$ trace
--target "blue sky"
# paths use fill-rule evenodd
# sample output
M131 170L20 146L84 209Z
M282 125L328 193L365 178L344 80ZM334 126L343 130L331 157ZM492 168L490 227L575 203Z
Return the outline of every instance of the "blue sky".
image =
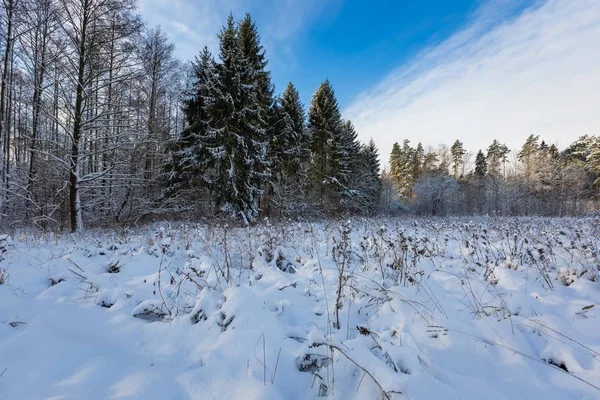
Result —
M295 82L301 90L304 97L308 97L323 78L328 77L334 85L338 99L343 108L360 92L367 89L388 73L392 69L426 46L447 37L469 18L475 8L476 0L459 0L455 1L437 0L405 1L381 0L372 1L344 1L332 2L312 23L310 27L296 37L294 48L293 64L283 64L286 60L276 59L272 66L274 80L280 85L288 80Z
M565 145L582 134L600 134L600 67L600 0L247 0L139 0L143 15L150 25L161 25L176 44L178 57L190 59L205 45L217 51L216 35L230 10L237 18L249 11L257 22L267 54L277 91L282 91L288 81L294 82L307 106L314 89L327 77L333 84L345 117L354 122L362 140L375 139L385 161L393 142L408 138L414 143L421 141L426 145L451 144L457 138L463 140L471 152L486 147L496 137L515 150L530 133L542 135L548 142Z
M321 0L243 0L233 1L203 0L199 1L185 0L141 0L144 15L151 25L161 25L176 44L178 57L190 60L206 43L216 53L216 34L230 10L238 18L249 11L256 20L265 45L277 91L283 90L288 81L292 81L299 89L304 100L308 103L313 92L326 77L334 84L341 107L348 105L358 93L368 89L393 69L426 47L441 41L450 36L471 19L482 4L480 0ZM526 0L512 0L501 6L503 15L510 15L509 10L519 10L518 5L508 8L507 4L526 4Z

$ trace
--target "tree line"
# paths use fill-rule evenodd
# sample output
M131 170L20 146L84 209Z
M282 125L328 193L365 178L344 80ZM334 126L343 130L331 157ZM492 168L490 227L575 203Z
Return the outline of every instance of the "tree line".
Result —
M600 188L600 146L598 136L585 136L561 151L531 135L517 155L497 140L473 158L458 139L452 146L426 150L407 141L393 146L388 170L381 173L376 143L360 143L353 124L342 117L331 81L322 82L306 108L292 82L276 95L258 30L249 14L237 21L230 15L218 35L218 55L204 47L192 63L181 62L174 54L175 47L160 28L147 27L141 20L135 0L1 0L0 19L0 226L7 227L33 225L43 229L69 229L75 233L88 226L134 223L155 218L233 217L248 225L263 217L330 216L348 213L369 214L402 210L435 215L476 213L566 215L579 215L597 206Z
M383 199L388 209L394 207L432 215L464 214L525 215L566 216L585 214L600 207L600 137L584 135L561 151L554 144L549 145L537 135L530 135L518 152L514 153L504 144L494 139L486 151L478 150L473 160L473 154L467 151L460 140L456 140L451 147L444 145L425 151L420 143L413 148L408 140L393 145L389 161L389 171L383 172Z
M141 20L135 0L2 0L0 19L1 82L0 101L0 222L3 226L34 225L43 229L69 229L75 233L87 225L126 224L157 217L193 217L232 216L248 224L263 216L324 215L345 212L375 212L379 206L380 182L378 152L375 143L361 144L352 123L343 119L330 81L320 84L306 112L295 87L291 83L277 96L267 68L268 62L255 24L249 14L237 22L231 14L219 34L219 52L216 58L205 47L193 63L183 63L174 56L174 46L160 28L147 28Z

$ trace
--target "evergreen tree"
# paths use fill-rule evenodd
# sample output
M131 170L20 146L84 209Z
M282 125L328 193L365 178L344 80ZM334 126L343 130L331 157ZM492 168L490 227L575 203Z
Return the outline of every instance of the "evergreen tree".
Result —
M476 177L483 179L487 174L487 162L486 158L481 150L479 150L476 156L475 165L475 170L474 172Z
M525 178L528 179L532 176L536 155L539 150L538 142L539 138L539 135L530 135L522 147L518 155L518 159L523 163L525 171Z
M419 142L413 153L413 157L412 162L413 167L412 176L414 181L419 180L422 175L423 171L423 166L425 158L425 153L423 148L422 143Z
M395 187L397 192L398 192L401 185L400 162L401 154L401 150L398 142L395 142L392 147L389 160L390 167L389 176L390 179L393 183Z
M401 172L403 179L403 183L404 189L407 193L414 182L414 169L413 165L414 155L414 149L410 146L410 142L407 138L403 142L400 164Z
M208 148L215 174L215 178L212 183L214 199L218 210L237 216L246 224L254 220L259 215L259 199L265 182L268 177L267 142L264 104L260 103L262 93L260 75L250 57L246 56L239 35L239 30L230 14L226 24L218 35L220 42L220 63L216 65L217 79L209 87L205 98L208 123L206 136L213 139L214 146Z
M580 137L573 143L568 147L561 153L561 157L565 159L570 161L575 162L585 163L586 159L589 154L590 144L590 140L593 140L593 137L589 137L588 134Z
M488 173L495 176L500 175L500 166L505 164L507 156L510 151L507 146L494 139L492 143L488 148L487 153L487 169Z
M415 155L415 150L410 145L410 140L405 139L401 148L399 148L399 155L396 168L397 168L397 188L401 197L410 198L411 196L411 189L414 182L415 173L419 173L418 159Z
M214 178L213 174L214 160L210 150L219 146L213 130L209 136L208 117L206 111L206 100L210 89L217 81L215 61L206 46L192 64L192 69L191 73L192 85L184 94L185 98L183 105L183 110L186 121L186 126L175 142L170 145L171 153L171 159L165 168L169 174L166 192L167 197L174 196L179 190L193 188L193 181L197 181L198 185L212 190L214 185Z
M278 172L290 176L297 174L301 174L310 154L308 131L305 126L306 115L297 90L290 81L275 105L276 110L274 113L277 117L273 125L277 128L273 132L270 138L271 142L271 151L273 159L273 169Z
M434 171L437 169L439 159L437 153L434 151L429 151L425 154L421 169L422 171L422 175L424 175Z
M461 141L457 139L452 146L450 150L451 154L452 162L452 169L454 178L457 179L462 175L462 168L464 164L464 157L466 152Z
M380 168L380 164L378 150L372 138L367 145L361 146L360 155L360 166L359 173L355 175L359 177L357 186L360 200L359 205L361 211L371 213L378 208L381 196L381 188L382 182L379 174Z
M271 74L266 69L268 63L263 46L260 43L260 37L256 25L248 12L240 22L238 28L238 34L242 53L249 64L250 69L256 74L255 79L257 94L257 99L260 104L261 117L266 121L270 111L275 102L273 86L271 82Z
M323 206L326 199L334 193L331 187L334 182L332 174L333 172L332 154L339 140L343 128L343 124L337 100L329 80L322 83L313 96L309 110L308 125L310 137L311 160L309 168L309 178L314 195L319 204ZM341 171L335 171L337 175Z
M343 121L341 130L338 135L334 135L331 142L330 157L331 170L330 179L336 192L335 197L339 196L341 203L346 204L351 204L350 199L358 194L356 185L353 179L358 174L360 167L360 161L359 156L360 148L360 144L357 138L357 133L353 125L350 121Z
M299 197L295 200L304 201L300 198L306 188L306 177L310 153L308 131L305 126L306 115L297 90L291 82L288 85L283 93L273 106L272 116L269 130L270 146L270 155L272 175L271 183L275 198L276 205L281 215L285 203L291 206L292 200L287 197Z

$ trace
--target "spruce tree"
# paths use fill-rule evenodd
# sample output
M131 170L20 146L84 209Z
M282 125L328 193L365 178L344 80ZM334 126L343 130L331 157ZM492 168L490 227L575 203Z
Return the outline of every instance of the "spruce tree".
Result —
M220 43L220 63L216 65L216 80L210 86L204 99L208 122L206 135L215 144L207 148L214 166L215 178L212 185L217 210L239 217L246 224L253 221L259 215L259 199L268 176L267 141L264 105L260 102L262 94L260 73L245 53L239 35L239 30L230 14L226 24L218 35Z
M477 178L482 179L487 175L487 161L485 156L481 150L479 150L476 156L475 165L475 169L474 173Z
M358 177L357 184L360 211L368 213L372 213L378 209L381 197L381 189L382 185L380 175L380 164L378 150L372 138L367 145L361 146L360 155L360 168L356 176Z
M270 148L270 158L272 175L271 180L271 189L274 195L272 201L279 210L280 216L283 212L284 203L290 206L293 201L300 203L305 201L299 197L305 192L307 171L310 154L308 131L306 128L304 107L300 100L299 93L291 82L275 103L272 110L269 130ZM293 200L287 197L295 197Z
M306 114L298 92L294 85L290 82L278 100L277 105L279 120L282 127L274 134L278 135L273 139L274 152L277 162L281 163L280 169L288 176L303 174L310 155L310 146L308 133L306 127Z
M314 196L321 206L325 205L328 196L333 194L331 188L333 183L332 174L332 145L342 132L342 120L338 103L335 97L334 91L329 81L329 79L322 83L313 96L309 110L308 125L310 137L311 160L309 168L309 178Z
M360 167L359 153L360 151L360 144L357 138L357 133L353 125L350 121L344 121L339 134L334 134L330 143L330 179L335 198L338 198L342 204L351 204L350 199L358 194L357 183L352 179L358 175Z
M257 99L261 105L261 110L262 118L266 120L269 110L274 104L273 88L270 71L265 70L268 64L264 49L260 42L260 37L256 25L248 12L240 22L238 28L238 33L243 56L247 59L251 69L256 73L256 82L258 94Z
M165 197L173 198L183 190L197 190L203 187L212 190L214 178L213 173L213 158L208 149L217 146L214 135L208 135L208 118L206 112L206 97L211 86L215 84L216 78L215 61L206 46L193 62L190 75L191 85L184 93L183 111L185 120L184 128L177 139L168 145L171 156L164 167L167 177Z

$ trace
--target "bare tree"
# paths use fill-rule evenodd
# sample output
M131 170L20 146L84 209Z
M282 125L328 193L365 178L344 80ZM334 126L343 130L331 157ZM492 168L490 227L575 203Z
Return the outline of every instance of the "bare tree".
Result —
M67 44L64 55L66 60L64 73L70 82L75 82L75 97L67 109L68 117L73 119L69 133L70 149L68 158L69 180L69 207L71 231L76 232L83 229L81 194L81 184L95 180L102 176L106 171L97 172L92 168L85 178L82 174L83 159L92 157L97 154L92 146L86 148L95 138L86 136L96 128L97 121L102 120L109 111L98 107L99 91L110 84L102 77L112 69L104 57L115 41L129 39L140 30L141 24L137 15L134 0L61 0L61 11L65 17L60 23L65 35Z

